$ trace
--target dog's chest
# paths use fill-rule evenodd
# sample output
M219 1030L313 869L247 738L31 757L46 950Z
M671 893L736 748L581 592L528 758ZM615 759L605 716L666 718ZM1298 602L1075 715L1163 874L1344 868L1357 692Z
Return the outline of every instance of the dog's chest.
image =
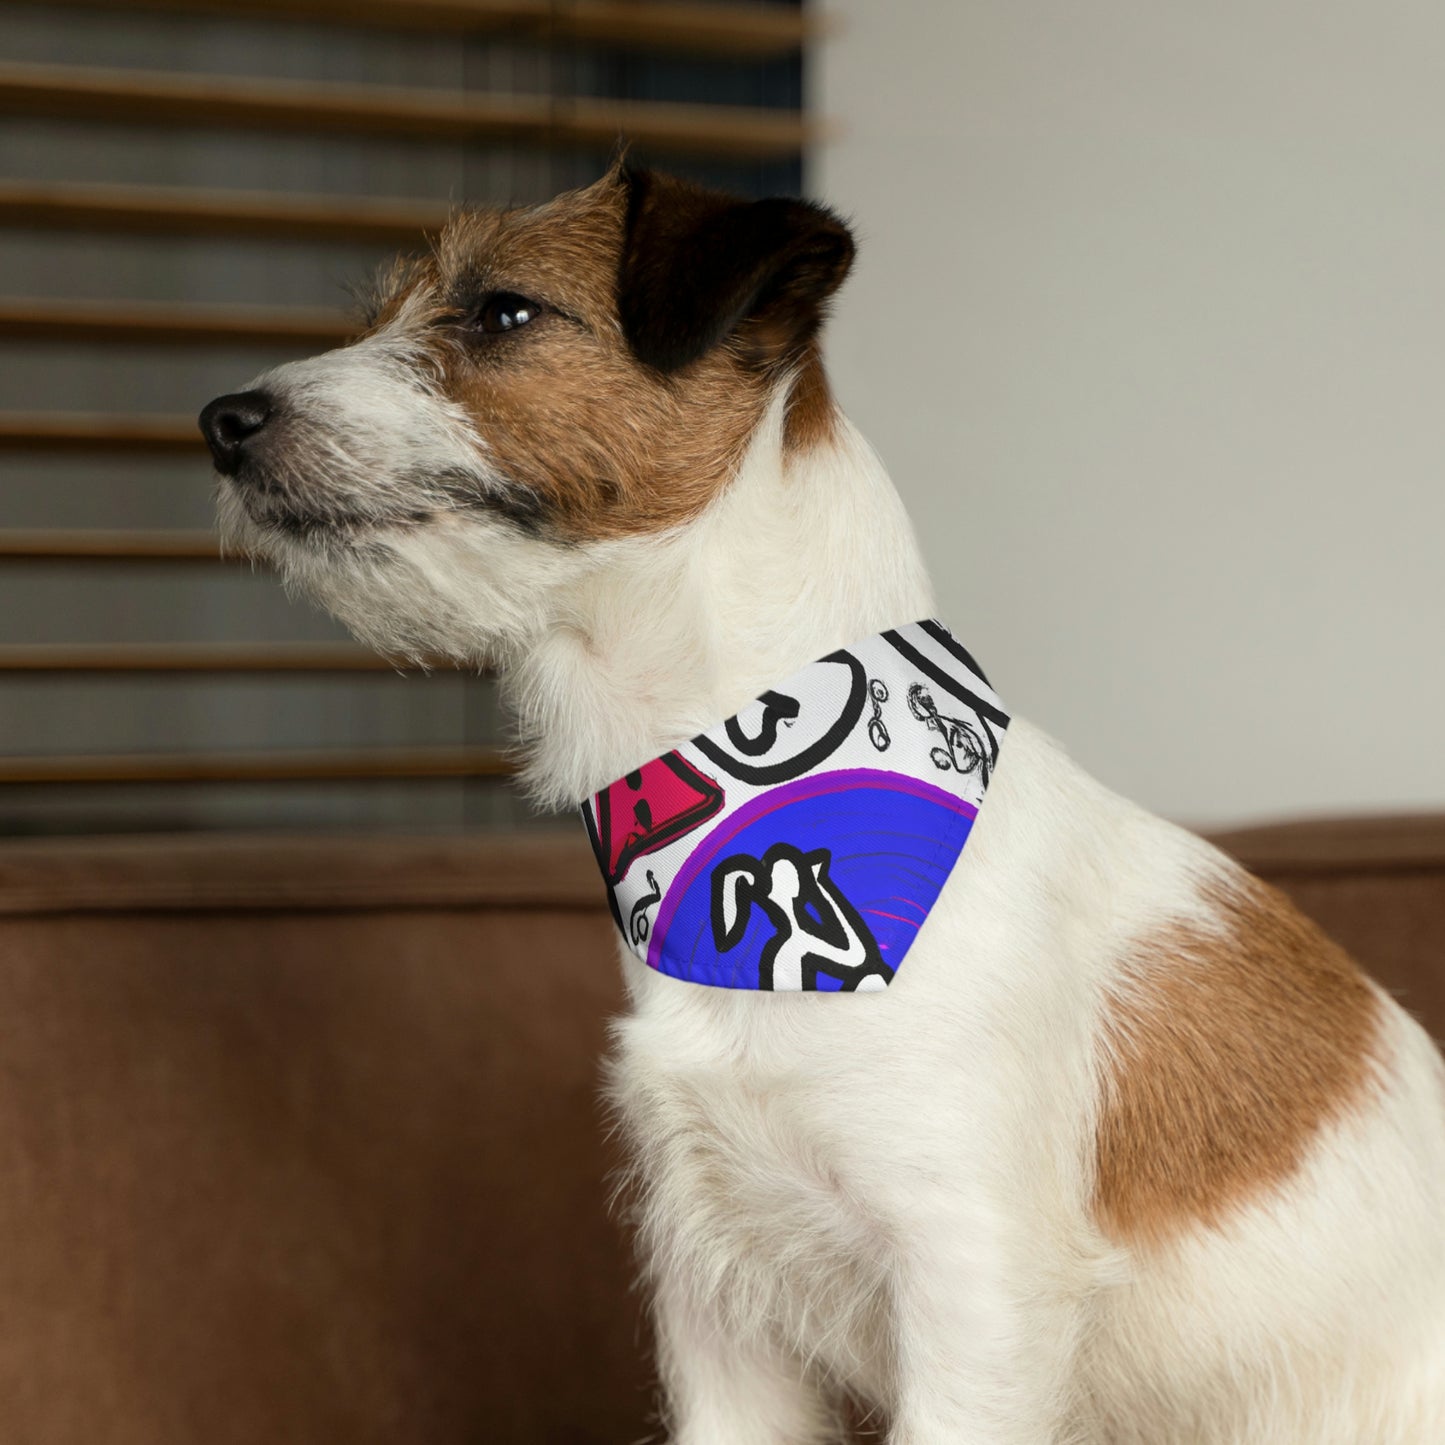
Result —
M840 1376L881 1386L886 1239L871 1216L854 1171L850 1104L805 1070L738 1061L705 1065L666 1044L652 1019L633 1017L619 1029L620 1048L614 1063L614 1096L627 1125L642 1188L642 1215L652 1257L660 1250L710 1297L734 1326L769 1335Z

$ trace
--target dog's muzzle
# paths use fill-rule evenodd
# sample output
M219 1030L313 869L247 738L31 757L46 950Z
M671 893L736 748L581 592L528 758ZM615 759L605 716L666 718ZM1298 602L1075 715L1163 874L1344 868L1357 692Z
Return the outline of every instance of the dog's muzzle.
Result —
M262 390L223 395L210 402L200 413L199 426L213 457L217 471L226 476L234 476L245 462L248 448L254 448L258 435L263 431L274 412L274 402L270 395Z

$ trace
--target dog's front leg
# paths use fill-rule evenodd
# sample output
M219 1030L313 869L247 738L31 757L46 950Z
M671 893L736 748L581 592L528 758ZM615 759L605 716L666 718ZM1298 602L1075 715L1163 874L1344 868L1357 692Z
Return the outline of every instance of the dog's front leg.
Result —
M800 1366L766 1340L722 1324L710 1308L693 1298L681 1283L661 1281L654 1302L660 1373L672 1445L833 1445L840 1437L838 1418Z
M931 1239L914 1237L917 1248L897 1265L894 1328L897 1367L889 1445L1085 1445L1088 1436L1078 1421L1069 1419L1078 1330L1078 1305L1040 1266L1049 1256L1044 1242L1015 1240L1012 1252L995 1236L983 1250L977 1233L960 1219Z

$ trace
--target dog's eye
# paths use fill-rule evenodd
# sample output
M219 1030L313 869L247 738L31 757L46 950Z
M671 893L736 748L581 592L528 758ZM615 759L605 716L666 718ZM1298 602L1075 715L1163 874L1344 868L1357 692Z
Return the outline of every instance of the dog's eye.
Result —
M474 317L474 326L485 334L498 334L514 330L536 319L542 309L540 304L520 294L508 292L498 292L488 297Z

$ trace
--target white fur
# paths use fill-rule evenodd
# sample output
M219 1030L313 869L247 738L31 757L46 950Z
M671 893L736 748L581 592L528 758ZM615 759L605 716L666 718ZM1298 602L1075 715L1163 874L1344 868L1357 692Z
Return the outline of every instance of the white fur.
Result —
M1379 1097L1317 1139L1305 1167L1286 1188L1243 1207L1220 1232L1197 1228L1162 1253L1132 1253L1103 1237L1090 1211L1102 1009L1131 941L1172 920L1206 917L1203 889L1232 868L1206 844L1108 794L1027 723L1015 721L967 851L891 989L865 998L739 993L678 983L621 954L633 1007L617 1025L611 1091L636 1154L641 1240L653 1289L671 1429L677 1445L797 1445L831 1439L842 1390L880 1405L894 1445L1417 1445L1445 1438L1445 1125L1440 1060L1420 1030L1389 1002ZM832 444L786 459L780 392L734 481L699 520L664 537L563 548L469 513L380 534L363 550L261 534L233 509L232 526L369 639L389 649L499 660L522 731L530 784L547 801L572 803L728 714L801 665L878 629L931 614L931 592L907 518L877 458L846 423Z

